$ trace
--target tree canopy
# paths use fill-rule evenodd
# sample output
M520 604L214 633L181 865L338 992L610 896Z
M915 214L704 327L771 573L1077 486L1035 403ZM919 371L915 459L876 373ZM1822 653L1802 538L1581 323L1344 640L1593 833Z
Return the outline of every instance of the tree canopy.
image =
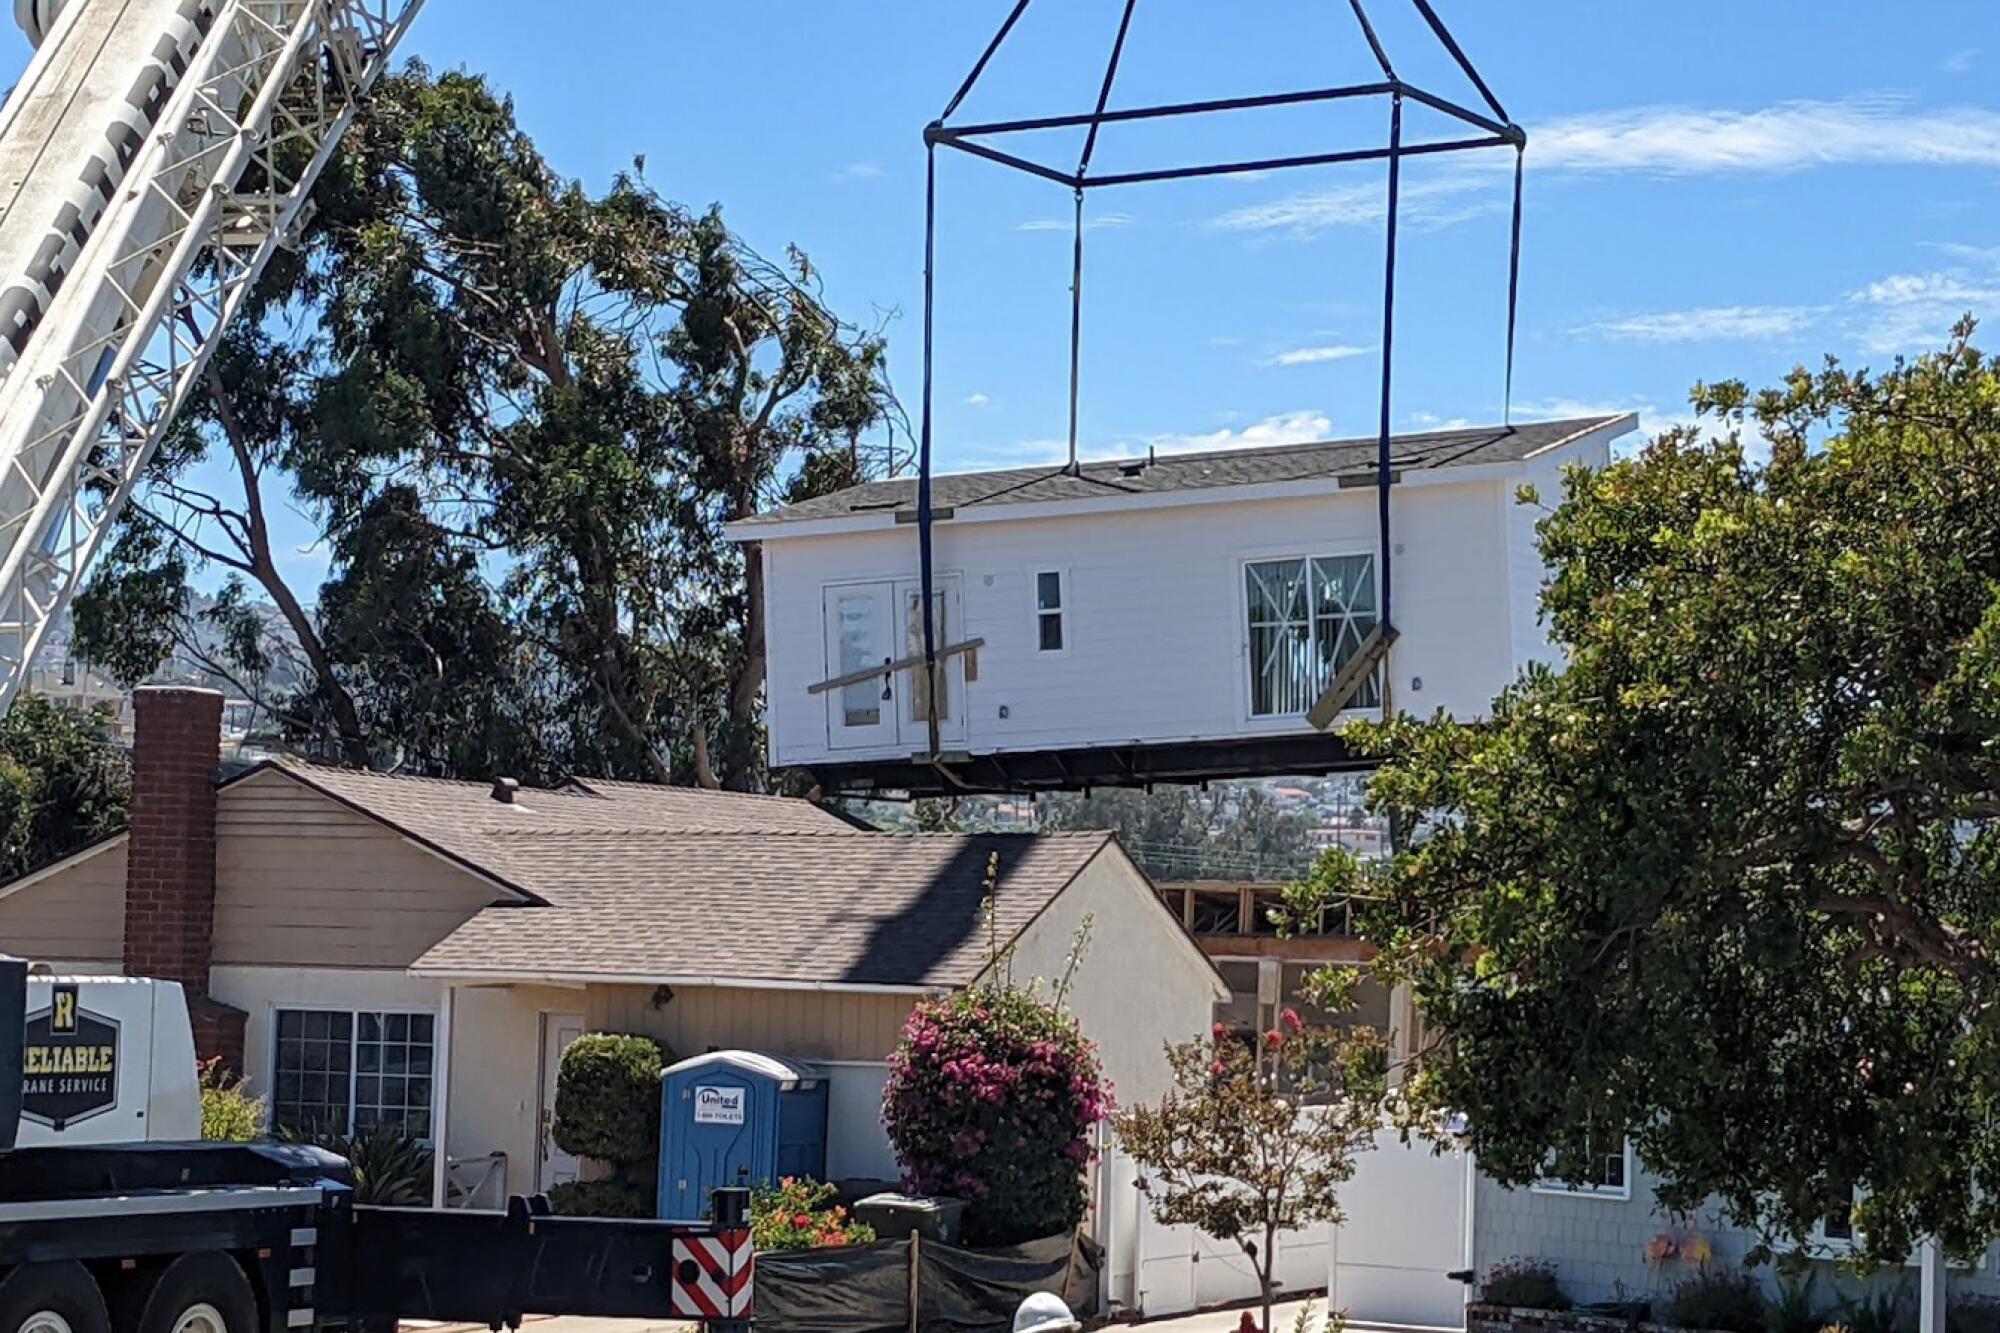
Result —
M105 714L80 712L35 696L22 696L0 720L0 883L61 858L123 828L129 800L129 771L126 758L111 736Z
M1382 897L1368 924L1387 972L1412 984L1430 1037L1405 1092L1412 1113L1465 1112L1481 1169L1516 1185L1550 1173L1581 1179L1595 1146L1628 1134L1670 1209L1716 1200L1731 1220L1798 1241L1853 1194L1868 1250L1898 1260L1926 1233L1963 1252L2000 1235L2000 735L2000 366L1969 345L1969 324L1947 350L1874 376L1828 366L1752 396L1739 382L1696 387L1702 420L1599 472L1572 471L1539 529L1552 570L1542 609L1568 668L1528 670L1479 724L1403 718L1356 737L1385 759L1371 799L1413 836L1388 865L1301 886L1298 896L1362 890Z
M280 254L220 351L207 389L154 462L112 548L78 602L82 647L130 681L201 636L218 671L251 681L274 652L297 652L306 688L275 704L294 741L354 763L475 776L580 773L749 787L763 782L760 701L764 675L761 568L722 538L722 525L772 503L850 484L881 468L893 411L880 336L841 322L822 301L818 271L798 249L769 261L730 232L717 210L691 211L661 197L636 165L598 193L556 173L482 78L411 65L379 86L314 191L315 216L297 251ZM333 565L323 587L298 587L272 540L270 513L289 496L309 514ZM188 581L206 570L226 576L204 636L188 623ZM276 606L285 635L254 612L257 594Z

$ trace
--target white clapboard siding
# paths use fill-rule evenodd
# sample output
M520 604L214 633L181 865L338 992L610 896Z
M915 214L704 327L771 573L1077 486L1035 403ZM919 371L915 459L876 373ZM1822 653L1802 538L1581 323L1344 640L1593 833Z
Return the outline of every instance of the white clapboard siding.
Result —
M948 637L981 637L976 680L966 688L965 750L988 753L1213 740L1310 731L1303 719L1252 718L1249 711L1243 563L1285 555L1373 554L1376 542L1375 491L1361 487L1305 496L1166 504L1084 514L995 519L1002 506L935 526L935 560L939 577L957 576L964 621ZM1532 531L1538 514L1514 504L1515 488L1529 480L1554 499L1562 461L1602 462L1607 435L1545 461L1458 477L1412 476L1392 491L1396 624L1402 635L1389 662L1394 704L1409 713L1479 717L1525 661L1550 654L1534 603L1544 575ZM915 577L917 531L885 520L872 530L805 534L765 533L771 759L778 766L908 757L916 748L907 732L871 748L829 748L827 696L807 694L808 686L830 676L823 616L824 589L842 583ZM1065 577L1065 652L1036 652L1035 575L1058 569Z

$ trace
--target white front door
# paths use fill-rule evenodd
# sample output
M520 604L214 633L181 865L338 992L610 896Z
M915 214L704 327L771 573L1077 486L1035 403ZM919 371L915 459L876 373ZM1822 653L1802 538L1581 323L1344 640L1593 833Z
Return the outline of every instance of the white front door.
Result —
M886 665L895 659L892 585L885 582L831 586L824 590L825 679L832 679L868 668ZM896 736L896 699L904 680L899 675L885 672L826 691L829 746L833 748L865 747L892 743Z
M538 1123L539 1158L535 1168L536 1191L543 1191L556 1184L577 1180L579 1171L578 1159L555 1146L552 1131L556 1101L557 1077L562 1053L585 1029L585 1018L574 1014L542 1013L541 1018L541 1089Z
M827 586L822 596L827 680L922 655L924 645L921 586L916 579ZM825 691L829 748L867 748L896 745L915 753L929 747L928 702L922 665L872 675ZM965 737L965 654L955 654L939 662L939 742L963 745ZM940 650L963 640L958 578L938 577L933 592L934 639Z

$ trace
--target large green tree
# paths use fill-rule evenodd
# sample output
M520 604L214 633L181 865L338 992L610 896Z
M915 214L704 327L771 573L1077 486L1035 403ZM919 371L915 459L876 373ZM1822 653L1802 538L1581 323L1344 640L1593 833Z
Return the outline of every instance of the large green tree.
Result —
M776 501L848 484L880 467L891 413L880 338L829 313L813 265L797 250L769 262L730 232L717 211L691 212L660 197L636 168L597 193L557 174L482 79L412 66L380 86L315 190L316 215L299 248L272 265L253 311L233 329L206 396L162 455L79 613L88 650L131 674L187 635L184 587L205 566L270 599L299 646L310 682L285 712L293 734L350 760L443 772L564 771L745 786L761 783L762 586L760 566L722 538L722 525ZM334 564L325 589L295 589L270 544L269 509L290 495L312 515ZM255 666L255 637L235 634L241 667ZM223 461L227 494L195 484Z
M1104 788L1088 793L1054 793L1041 798L1036 808L1039 827L1052 830L1112 829L1155 879L1286 879L1312 860L1310 835L1318 821L1313 815L1283 809L1268 790L1254 783L1216 783L1205 789L1186 786L1163 786L1154 790Z
M58 859L124 827L129 798L129 766L123 753L110 734L108 718L101 712L79 712L34 695L24 695L0 719L0 883Z
M1539 529L1553 572L1542 607L1568 668L1528 671L1477 725L1404 718L1360 738L1388 760L1371 793L1413 836L1389 866L1303 887L1300 895L1362 888L1387 899L1369 926L1389 971L1413 984L1431 1039L1406 1090L1414 1112L1464 1111L1482 1169L1516 1185L1551 1171L1580 1178L1592 1154L1627 1134L1675 1209L1715 1199L1733 1220L1796 1239L1857 1190L1857 1221L1875 1255L1898 1259L1927 1233L1962 1251L2000 1236L2000 633L2000 366L1968 345L1969 325L1948 349L1873 377L1829 366L1753 396L1735 382L1696 389L1705 420L1597 473L1572 472Z

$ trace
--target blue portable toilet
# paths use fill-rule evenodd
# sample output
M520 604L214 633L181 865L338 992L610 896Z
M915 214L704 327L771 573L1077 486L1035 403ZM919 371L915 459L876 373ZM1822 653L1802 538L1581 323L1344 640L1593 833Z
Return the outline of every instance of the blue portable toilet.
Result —
M662 1075L662 1113L658 1216L669 1221L698 1221L709 1211L711 1191L718 1187L774 1185L781 1177L825 1178L828 1087L822 1074L808 1066L760 1053L732 1050L691 1057L669 1067Z

